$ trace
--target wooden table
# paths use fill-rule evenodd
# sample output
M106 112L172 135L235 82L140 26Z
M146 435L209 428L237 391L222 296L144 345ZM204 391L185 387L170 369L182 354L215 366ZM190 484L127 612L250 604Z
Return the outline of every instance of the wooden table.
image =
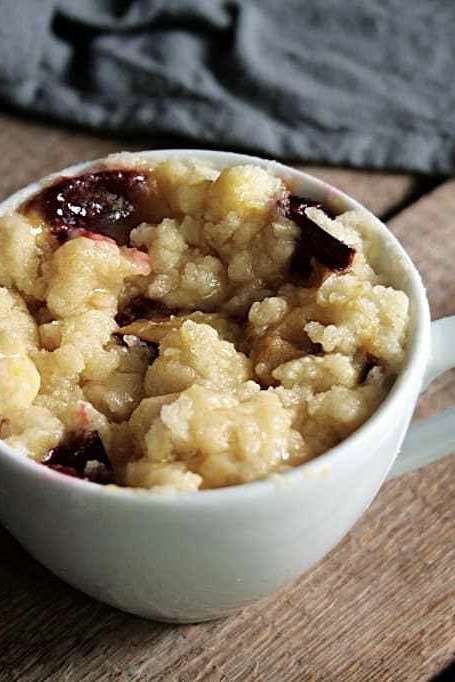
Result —
M450 456L439 463L385 485L367 513L348 536L317 567L274 596L223 621L193 626L170 626L144 621L104 606L66 586L30 558L7 532L0 528L0 679L40 682L51 680L155 680L189 682L204 680L229 682L233 680L412 681L429 680L455 657L455 456ZM414 258L426 282L434 317L455 312L455 181L337 169L308 168L354 196L387 221ZM3 196L34 179L77 160L97 157L131 145L27 122L0 115L0 192ZM455 377L449 373L430 387L418 410L420 418L455 402Z

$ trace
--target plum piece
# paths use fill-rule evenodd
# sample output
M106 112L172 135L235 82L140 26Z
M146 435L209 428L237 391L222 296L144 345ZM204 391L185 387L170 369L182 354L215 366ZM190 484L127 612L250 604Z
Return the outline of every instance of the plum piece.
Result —
M54 448L50 450L43 460L43 464L63 474L102 484L113 483L114 479L113 469L98 432L78 430L68 433L62 441ZM89 462L93 465L88 467Z
M298 242L290 264L290 271L308 278L312 271L311 261L313 257L330 270L337 272L342 271L350 267L356 252L353 248L341 241L319 226L306 215L305 210L310 207L314 207L322 209L332 218L331 212L324 209L320 203L291 194L285 201L283 207L284 215L298 225L301 231L301 237Z
M77 470L73 468L60 465L55 464L57 465L45 465L61 474L75 478L82 478L79 474Z
M366 352L359 375L358 382L361 385L365 383L371 370L378 366L380 364L378 358L371 354Z
M158 343L144 339L132 332L124 331L121 328L119 331L112 334L112 340L118 345L127 348L141 348L148 351L148 355L149 363L151 363L158 357L159 351L159 347Z
M115 320L120 327L124 327L139 319L151 319L157 322L167 320L170 316L179 313L177 309L170 308L163 303L145 297L137 296L131 300L123 307L119 311L115 317Z
M86 234L99 234L114 240L119 245L128 245L131 230L145 219L145 204L150 192L146 174L137 170L113 169L87 173L74 177L61 177L27 201L22 208L23 212L37 212L47 223L52 234L62 243L74 236Z
M136 334L135 329L127 329L138 320L150 320L157 324L167 321L170 317L179 311L169 308L163 303L144 297L138 296L129 301L115 316L115 320L121 329L113 334L114 340L122 345L126 346L130 345L124 340L124 336L136 336L138 341L147 347L150 353L150 360L153 361L158 355L159 346L155 339L151 339L143 338L140 334Z

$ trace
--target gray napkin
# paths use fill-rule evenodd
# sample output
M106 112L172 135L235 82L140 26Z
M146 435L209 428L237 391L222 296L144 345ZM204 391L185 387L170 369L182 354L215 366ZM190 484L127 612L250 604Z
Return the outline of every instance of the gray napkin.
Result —
M182 144L246 150L269 156L314 162L451 174L455 169L455 2L445 0L189 0L0 0L0 99L8 106L99 130L140 137L155 145Z

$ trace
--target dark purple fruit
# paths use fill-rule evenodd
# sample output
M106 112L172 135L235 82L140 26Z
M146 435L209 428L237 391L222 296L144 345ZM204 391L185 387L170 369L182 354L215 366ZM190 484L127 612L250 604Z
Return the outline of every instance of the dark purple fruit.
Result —
M134 347L140 347L148 351L149 361L149 365L158 357L159 353L159 345L154 342L144 340L137 337L134 343ZM117 345L128 348L131 348L131 344L126 342L124 338L125 334L121 332L115 332L111 335L113 340Z
M321 204L295 195L290 195L284 203L284 209L285 215L299 226L301 233L290 266L291 272L307 278L311 272L311 259L314 258L327 268L333 271L342 271L350 267L356 252L355 249L342 242L316 224L306 215L305 210L309 207L323 208Z
M52 184L46 187L28 201L23 208L24 212L34 211L41 215L48 225L53 235L62 243L81 232L89 232L102 235L112 239L119 245L128 245L131 230L145 219L144 207L149 191L146 174L135 170L118 169L86 173L76 177L61 177Z
M129 301L116 315L115 320L120 327L124 327L139 319L150 319L158 322L166 320L171 316L180 312L176 309L170 308L163 303L144 297L138 296Z
M111 463L107 455L100 437L98 431L89 431L79 430L73 432L69 432L62 441L46 455L42 463L51 468L64 474L102 484L113 483L114 477ZM95 462L99 466L87 469L88 462Z
M359 384L364 384L366 381L371 370L378 366L379 362L377 358L373 355L368 352L365 357L360 371L358 380Z

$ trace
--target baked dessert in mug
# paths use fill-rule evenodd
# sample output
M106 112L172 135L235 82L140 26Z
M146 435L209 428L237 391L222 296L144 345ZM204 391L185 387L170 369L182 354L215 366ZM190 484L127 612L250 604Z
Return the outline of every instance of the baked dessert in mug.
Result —
M124 153L110 156L76 177L58 177L0 220L0 437L16 450L64 474L96 482L166 491L194 491L246 483L295 467L333 447L364 423L385 397L404 362L409 324L408 297L393 287L377 266L377 242L372 218L364 211L339 211L294 194L281 177L254 164L217 168L197 159L174 158L152 163L144 156Z

